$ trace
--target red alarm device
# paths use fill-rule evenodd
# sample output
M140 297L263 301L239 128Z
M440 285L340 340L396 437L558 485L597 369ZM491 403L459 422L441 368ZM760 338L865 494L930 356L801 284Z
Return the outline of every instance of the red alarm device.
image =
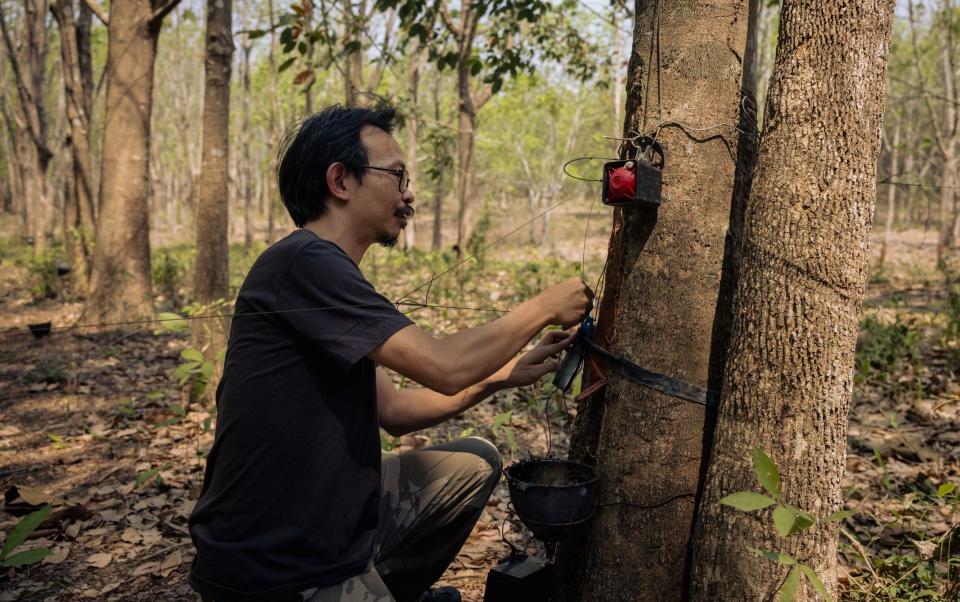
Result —
M634 143L636 150L635 158L608 162L603 166L603 192L602 201L605 205L624 208L629 207L657 207L661 204L662 171L664 164L664 156L662 148L656 141L648 137L639 137Z

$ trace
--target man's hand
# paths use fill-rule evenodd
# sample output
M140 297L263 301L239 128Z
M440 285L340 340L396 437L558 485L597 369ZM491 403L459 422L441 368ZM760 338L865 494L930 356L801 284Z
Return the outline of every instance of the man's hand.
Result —
M558 362L555 358L572 344L576 336L576 330L565 330L563 331L549 331L539 342L536 347L517 359L513 360L503 367L498 375L506 387L519 387L532 384L546 374L557 370Z
M548 288L539 294L536 299L550 318L550 323L558 325L566 329L580 322L592 308L594 293L586 283L579 277L575 277Z

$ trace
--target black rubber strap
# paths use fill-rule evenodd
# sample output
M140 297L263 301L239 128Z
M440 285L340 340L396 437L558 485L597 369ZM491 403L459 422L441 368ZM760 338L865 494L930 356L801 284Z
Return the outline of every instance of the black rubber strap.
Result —
M593 352L604 358L608 363L610 368L631 381L674 397L709 407L717 407L720 397L720 392L715 390L703 388L672 377L651 371L641 367L619 356L613 354L598 346L591 339L585 339L584 343Z

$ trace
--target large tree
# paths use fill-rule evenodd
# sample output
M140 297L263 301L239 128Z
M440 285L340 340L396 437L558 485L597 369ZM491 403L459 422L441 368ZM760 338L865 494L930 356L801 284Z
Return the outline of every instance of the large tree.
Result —
M151 316L153 312L151 281L149 233L150 227L148 199L150 193L149 176L150 136L154 66L158 39L164 17L178 4L179 0L113 0L109 15L92 0L84 0L108 28L108 53L106 69L106 91L98 217L90 290L84 310L84 321L121 321Z
M723 377L722 400L695 537L692 598L706 600L768 600L787 576L787 568L751 552L757 548L786 553L812 567L831 588L835 583L837 525L825 522L782 540L765 520L717 503L720 498L735 491L757 489L751 465L752 448L761 446L780 468L782 501L823 518L842 506L841 481L845 465L847 415L851 398L855 345L868 264L884 94L884 74L893 9L893 0L784 0L777 53L767 101L764 132L745 223L730 345Z
M634 42L627 80L626 136L642 133L656 134L666 153L662 207L654 209L615 210L597 343L649 369L702 386L718 387L717 359L711 356L712 324L720 290L723 256L734 190L738 123L741 100L741 72L748 25L748 4L734 0L706 4L693 0L664 0L636 3ZM561 560L572 582L570 598L581 600L682 600L689 558L688 549L701 474L701 457L712 422L704 407L644 387L609 372L606 387L581 402L570 455L596 466L600 479L599 497L593 519L582 538L561 551Z
M196 207L196 236L197 256L194 274L194 293L198 302L207 303L228 297L228 212L229 202L228 185L229 127L231 64L234 48L232 37L232 0L207 0L206 42L202 158L199 198Z

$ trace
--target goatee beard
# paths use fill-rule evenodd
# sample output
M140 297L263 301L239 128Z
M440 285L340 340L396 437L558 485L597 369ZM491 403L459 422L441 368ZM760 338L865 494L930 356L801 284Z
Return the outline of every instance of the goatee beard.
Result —
M397 244L399 239L399 235L395 235L383 234L377 241L382 247L389 248L393 248Z

